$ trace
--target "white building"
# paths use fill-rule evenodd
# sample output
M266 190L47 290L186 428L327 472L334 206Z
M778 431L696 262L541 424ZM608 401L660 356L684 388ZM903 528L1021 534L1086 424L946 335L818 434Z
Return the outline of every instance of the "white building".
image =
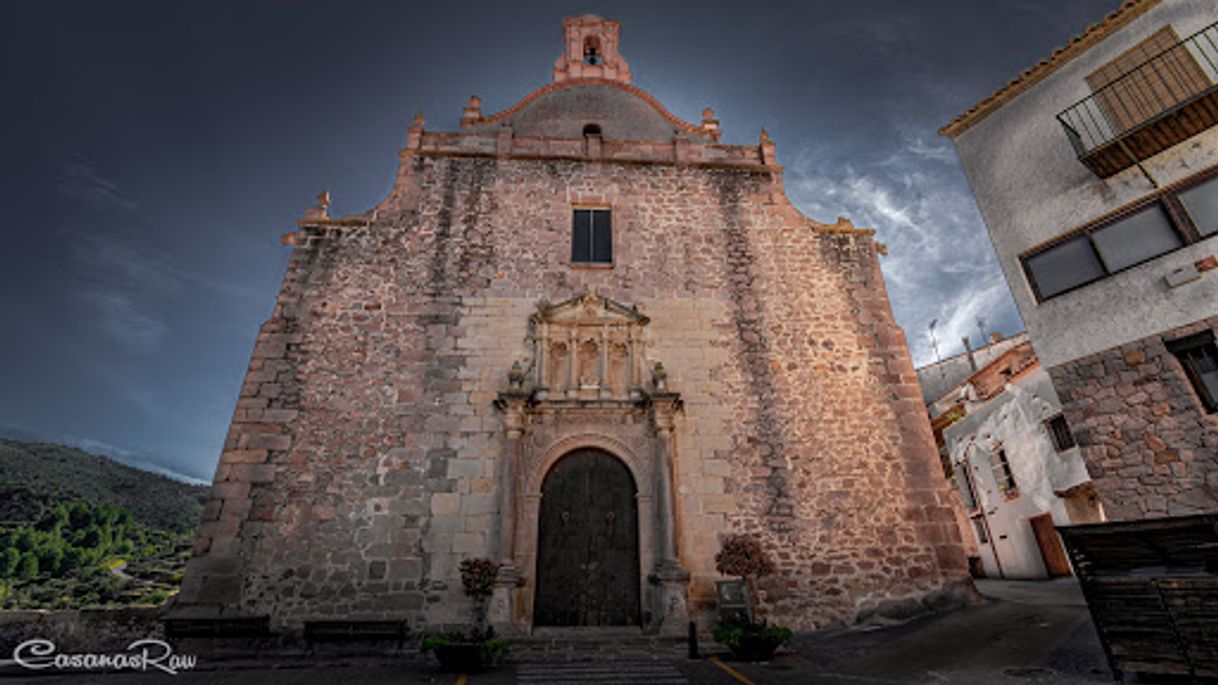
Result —
M1088 474L1047 374L1039 364L1031 344L1020 336L1014 336L1015 345L1005 345L1000 353L931 404L932 424L939 428L966 514L966 533L976 541L974 571L986 576L1025 579L1068 575L1072 572L1053 526L1097 522L1104 519Z

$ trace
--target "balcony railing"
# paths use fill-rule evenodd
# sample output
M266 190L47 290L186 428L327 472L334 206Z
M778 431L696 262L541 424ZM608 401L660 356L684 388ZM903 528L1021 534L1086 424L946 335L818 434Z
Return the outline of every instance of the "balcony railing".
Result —
M1218 124L1218 22L1169 47L1130 69L1057 116L1076 152L1080 161L1100 177L1108 177Z

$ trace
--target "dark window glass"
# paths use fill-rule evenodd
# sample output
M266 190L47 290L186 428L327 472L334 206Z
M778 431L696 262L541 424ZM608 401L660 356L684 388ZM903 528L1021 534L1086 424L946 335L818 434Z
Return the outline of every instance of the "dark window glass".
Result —
M1041 299L1050 297L1103 276L1105 272L1086 235L1081 235L1026 258L1025 264L1035 284Z
M573 215L572 250L572 263L591 263L612 264L612 244L611 215L609 210L597 209L575 209Z
M1218 412L1218 349L1215 345L1212 333L1206 332L1201 334L1175 341L1168 342L1168 348L1179 360L1202 404L1209 413Z
M611 219L609 210L593 210L592 214L593 220L593 240L592 261L600 263L612 263Z
M1095 244L1110 271L1117 271L1180 247L1183 243L1179 235L1175 232L1162 209L1157 204L1146 210L1095 231L1092 235Z
M1017 492L1017 488L1010 465L1004 450L1001 449L991 455L992 467L995 479L997 483L999 490L1005 494L1013 494Z
M572 240L572 262L585 263L592 261L592 211L583 209L574 209Z
M1050 435L1057 451L1063 451L1075 447L1076 443L1064 416L1062 414L1058 414L1047 421L1046 424Z
M1179 193L1178 197L1193 221L1201 235L1206 236L1218 233L1218 176Z

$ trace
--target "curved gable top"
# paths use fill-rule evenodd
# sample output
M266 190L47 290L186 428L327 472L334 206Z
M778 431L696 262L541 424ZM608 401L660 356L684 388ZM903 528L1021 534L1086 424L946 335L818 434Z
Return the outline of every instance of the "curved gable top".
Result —
M531 93L507 110L468 122L463 128L468 131L492 133L507 124L518 137L583 138L585 126L592 124L599 126L605 140L659 141L670 142L677 133L685 133L712 138L712 133L682 120L670 113L649 94L629 84L605 79L572 79L550 84Z

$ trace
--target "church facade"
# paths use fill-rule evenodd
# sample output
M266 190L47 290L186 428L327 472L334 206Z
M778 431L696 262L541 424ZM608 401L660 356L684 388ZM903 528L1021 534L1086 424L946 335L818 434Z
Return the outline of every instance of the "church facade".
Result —
M313 619L403 619L419 629L462 623L470 616L457 567L464 558L490 558L502 564L489 618L504 631L527 634L536 626L624 625L667 632L714 620L717 551L727 533L754 535L774 561L775 573L759 580L759 599L771 620L800 629L850 622L884 604L961 595L968 590L965 558L908 349L891 313L873 234L844 220L825 225L802 216L786 199L773 143L764 132L753 146L721 145L719 125L709 108L699 123L684 122L632 83L616 22L589 16L564 21L565 47L548 84L494 115L472 97L457 131L431 131L420 116L410 125L393 189L377 207L359 215L331 218L325 194L285 239L293 251L273 313L260 331L174 613L181 615L270 615L273 627L290 631Z

